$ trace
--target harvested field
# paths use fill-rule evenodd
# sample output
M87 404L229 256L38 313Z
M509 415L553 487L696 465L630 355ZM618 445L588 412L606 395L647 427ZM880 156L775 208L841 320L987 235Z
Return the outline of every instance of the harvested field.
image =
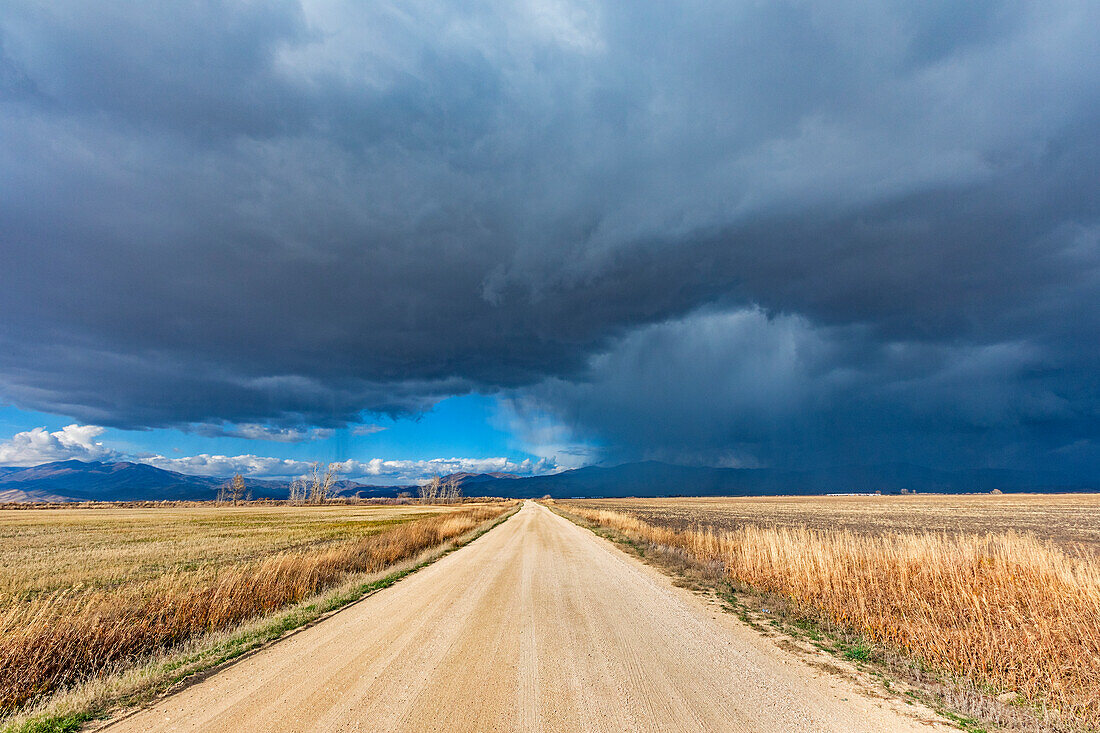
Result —
M173 573L207 567L222 567L285 551L303 550L364 536L425 515L453 511L442 506L326 506L316 507L258 506L217 507L207 504L161 508L117 508L109 504L78 508L0 510L0 604L7 605L14 598L26 599L44 593L76 589L86 592L99 586L116 588Z
M1085 516L1098 496L1060 497L830 497L806 499L683 499L556 502L566 511L656 547L669 548L702 564L719 565L734 584L780 595L794 606L800 616L826 622L915 659L923 666L996 692L1015 692L1036 706L1047 720L1067 729L1100 727L1100 564L1091 538L1096 523Z
M696 526L705 526L717 529L734 529L749 524L773 527L803 527L826 530L844 529L857 534L882 534L894 532L943 532L953 534L983 534L990 532L1030 533L1043 540L1050 540L1066 549L1100 552L1100 494L1015 494L947 495L931 494L868 496L759 497L710 497L570 500L573 505L628 513L655 525L680 530Z
M106 508L0 511L0 709L12 710L61 686L124 668L149 654L303 600L358 573L375 573L459 536L504 513L507 504L451 507L413 506L232 507Z

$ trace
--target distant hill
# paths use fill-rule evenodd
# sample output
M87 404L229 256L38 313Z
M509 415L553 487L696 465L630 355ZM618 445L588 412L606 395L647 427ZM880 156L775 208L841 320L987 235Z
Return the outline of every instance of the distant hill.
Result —
M549 495L556 498L576 497L751 495L789 495L885 491L895 493L903 489L927 492L958 493L999 489L1006 492L1084 491L1100 487L1100 482L1085 482L1060 475L996 469L953 471L941 471L905 464L890 464L839 467L812 471L692 467L650 461L609 467L591 466L549 475L481 481L477 489L487 495L533 498Z
M460 472L441 477L445 480L457 480L464 489L475 485L498 480L508 480L520 478L515 474L501 472L481 473L464 473ZM464 491L467 495L470 492Z
M1080 491L1100 488L1100 483L1075 481L1064 476L1007 470L976 470L945 472L904 464L841 467L812 471L691 467L655 462L640 462L610 467L592 466L549 475L522 477L504 473L456 474L446 477L458 480L465 495L534 498L549 495L555 498L692 495L786 495L910 490L949 493L1000 490L1006 492ZM70 459L29 468L0 467L0 502L123 501L158 500L212 500L227 478L188 475L133 462L84 462ZM336 495L369 498L393 497L404 491L415 496L417 486L375 486L342 479L335 485ZM287 498L288 481L245 479L254 498Z
M207 500L215 498L226 478L195 476L161 469L145 464L126 462L86 462L71 460L44 464L29 468L0 468L0 500L19 501L121 501L144 500ZM279 482L246 479L246 484L256 498L286 497L286 485Z

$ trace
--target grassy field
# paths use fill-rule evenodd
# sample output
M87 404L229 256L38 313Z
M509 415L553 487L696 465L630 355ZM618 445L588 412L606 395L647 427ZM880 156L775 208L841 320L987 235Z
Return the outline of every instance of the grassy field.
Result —
M509 505L411 506L338 505L313 507L266 506L138 508L25 509L0 511L0 701L0 712L17 710L60 689L103 675L117 674L149 657L205 634L221 631L291 606L356 577L377 574L472 531L506 512Z
M1100 555L1097 551L1098 495L1040 496L959 496L578 500L558 502L554 506L652 547L666 548L703 566L718 567L733 586L773 594L788 605L794 618L822 623L855 635L871 645L905 655L920 667L993 693L1014 693L1035 710L1040 720L1056 729L1100 729Z

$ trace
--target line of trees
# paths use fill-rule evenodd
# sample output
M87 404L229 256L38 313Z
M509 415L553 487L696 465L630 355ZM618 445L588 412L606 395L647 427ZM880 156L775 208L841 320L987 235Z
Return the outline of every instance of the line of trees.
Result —
M289 486L288 503L294 506L324 504L335 495L335 485L338 475L336 463L328 463L323 468L321 463L313 463L309 475L294 479ZM419 500L425 503L455 503L464 498L459 480L454 477L441 478L437 474L418 488L417 493ZM219 488L216 501L220 505L234 505L253 499L242 474L239 473Z
M418 488L418 496L422 502L447 503L453 503L463 498L459 481L455 477L442 478L437 475Z

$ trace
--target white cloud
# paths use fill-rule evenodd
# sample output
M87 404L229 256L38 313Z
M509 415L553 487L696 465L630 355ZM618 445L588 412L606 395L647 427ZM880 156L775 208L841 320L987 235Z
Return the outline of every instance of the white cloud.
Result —
M278 479L303 475L311 470L313 462L252 454L228 455L204 453L190 456L170 457L158 454L129 454L108 447L94 439L105 433L105 427L73 424L52 433L43 427L15 434L10 440L0 443L0 466L32 466L54 461L76 459L85 461L102 460L133 461L180 473L207 476L226 476L238 473L253 477ZM335 463L342 478L387 483L411 483L424 481L433 476L460 472L477 473L501 472L529 475L554 471L557 467L554 461L545 459L529 459L518 461L503 457L470 458L466 457L394 460L375 458L366 461L348 460Z
M347 460L334 463L341 478L383 483L411 483L424 481L433 476L462 472L473 473L502 472L529 475L551 471L557 468L552 461L527 459L518 462L502 457L473 458L456 457L414 460L391 460L376 458L367 461ZM303 475L310 471L313 462L245 454L234 456L211 454L201 454L173 459L162 455L145 456L136 460L164 469L189 474L211 476L224 476L239 473L257 478L284 478Z
M518 462L504 457L472 458L453 457L422 460L388 460L377 458L364 462L349 460L339 464L341 471L352 477L382 479L408 482L425 480L435 475L445 475L453 473L490 473L499 472L529 475L551 471L557 466L551 461L526 459Z
M93 425L82 425L72 424L51 433L44 427L34 428L28 431L17 433L9 440L0 444L0 465L13 466L33 466L49 462L75 459L87 461L104 460L119 460L123 458L118 452L94 440L104 432L105 428Z
M201 423L192 426L191 430L201 435L212 437L228 437L288 443L297 443L318 440L323 440L331 437L335 431L327 428L279 427L257 423L241 423L233 425L227 424Z
M496 413L493 417L494 425L514 436L518 447L523 451L541 458L543 463L557 470L572 469L598 462L601 456L600 448L593 443L580 438L576 432L554 415L542 408L539 401L520 394L498 397L496 408Z
M352 429L352 434L358 436L362 436L374 434L386 430L386 427L374 424L369 425L358 425Z
M302 475L310 470L312 463L305 461L260 456L249 454L230 456L204 453L192 456L169 458L163 455L143 456L134 460L163 469L187 474L209 476L226 476L239 473L255 477L282 477Z

